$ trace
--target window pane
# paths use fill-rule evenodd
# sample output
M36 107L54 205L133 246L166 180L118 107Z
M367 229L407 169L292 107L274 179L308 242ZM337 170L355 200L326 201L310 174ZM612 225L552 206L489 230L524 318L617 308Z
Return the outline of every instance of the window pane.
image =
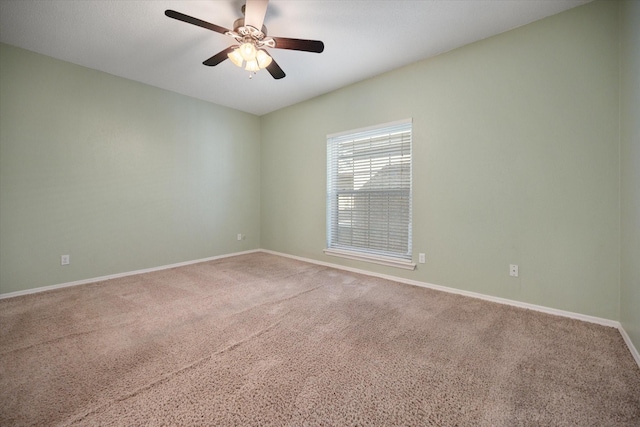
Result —
M328 138L327 229L328 247L389 256L411 260L411 121L401 123Z

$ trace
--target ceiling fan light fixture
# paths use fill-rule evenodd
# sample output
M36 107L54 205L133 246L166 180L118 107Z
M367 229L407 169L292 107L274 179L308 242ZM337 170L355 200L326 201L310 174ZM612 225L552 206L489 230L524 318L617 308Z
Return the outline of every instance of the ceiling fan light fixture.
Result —
M256 48L253 43L246 42L241 45L239 49L241 55L244 60L248 62L256 59Z
M265 68L271 64L272 60L271 56L264 50L263 49L259 49L256 54L256 60L259 67L261 69Z
M253 60L247 61L246 64L245 70L252 72L256 72L260 70L260 66L259 68L258 63L254 58Z
M230 59L233 64L241 68L243 67L243 58L240 52L239 48L234 49L234 50L227 54L228 58Z

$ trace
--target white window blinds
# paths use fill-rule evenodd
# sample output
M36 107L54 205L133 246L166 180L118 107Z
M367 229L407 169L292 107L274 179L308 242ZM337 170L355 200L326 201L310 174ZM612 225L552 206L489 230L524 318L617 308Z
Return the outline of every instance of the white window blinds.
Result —
M373 128L328 136L327 141L327 240L328 248L411 261L412 257L411 230L411 168L412 124L410 119Z

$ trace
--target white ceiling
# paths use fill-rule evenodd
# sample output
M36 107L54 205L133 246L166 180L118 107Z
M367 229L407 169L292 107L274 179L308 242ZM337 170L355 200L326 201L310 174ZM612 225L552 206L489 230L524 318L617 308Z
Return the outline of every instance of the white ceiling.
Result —
M264 20L270 36L323 40L326 50L320 54L271 48L271 54L288 76L276 81L264 69L250 80L247 73L227 60L215 67L201 65L204 60L234 43L230 37L166 17L163 11L171 9L232 29L234 20L242 16L240 10L243 0L0 0L0 41L80 65L258 115L264 114L385 72L523 25L585 3L591 0L427 0L419 1L397 0L271 0Z

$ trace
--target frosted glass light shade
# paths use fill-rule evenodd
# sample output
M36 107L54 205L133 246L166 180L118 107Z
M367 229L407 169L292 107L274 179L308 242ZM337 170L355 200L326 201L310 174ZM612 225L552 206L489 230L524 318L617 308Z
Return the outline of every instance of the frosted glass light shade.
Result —
M246 65L245 70L253 72L257 72L260 69L256 60L255 59L253 60L247 61Z
M256 59L256 49L254 45L250 43L245 43L240 46L240 53L243 59L248 62Z
M269 54L265 51L261 49L257 51L256 56L257 63L260 69L261 69L265 68L271 64L272 60L272 59Z
M231 62L237 66L242 68L243 64L243 58L238 47L231 52L227 54L228 58L232 61Z

